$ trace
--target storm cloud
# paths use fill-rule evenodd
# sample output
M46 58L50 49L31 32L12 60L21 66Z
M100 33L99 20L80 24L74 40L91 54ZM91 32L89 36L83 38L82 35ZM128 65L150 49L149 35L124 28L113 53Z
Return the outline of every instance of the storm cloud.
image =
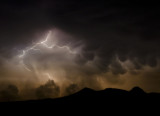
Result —
M134 86L139 86L148 91L159 91L160 86L159 85L160 66L159 62L160 54L159 52L160 48L160 37L159 30L160 28L159 5L141 5L136 2L110 1L70 1L59 0L57 1L45 0L23 2L17 0L13 2L8 0L0 3L0 12L1 16L0 23L0 71L0 82L5 84L12 83L18 87L21 91L29 89L25 86L30 85L35 90L37 87L37 95L41 98L53 96L49 94L53 92L43 93L45 91L57 91L56 96L74 93L81 88L86 87L97 89L103 89L107 87L114 87L126 89L130 89ZM38 43L44 41L49 31L53 32L46 44L50 47L54 44L54 48L48 49L45 44L36 45ZM22 54L25 50L27 54L23 60L17 57ZM28 50L35 45L38 50ZM48 81L49 78L55 81Z

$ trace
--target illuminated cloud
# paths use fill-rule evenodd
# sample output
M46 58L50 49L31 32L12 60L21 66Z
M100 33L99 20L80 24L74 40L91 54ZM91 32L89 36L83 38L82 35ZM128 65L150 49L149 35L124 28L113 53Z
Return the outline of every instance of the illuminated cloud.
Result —
M48 33L46 38L40 42L37 43L32 46L27 48L28 49L23 50L22 54L19 55L20 61L20 62L24 67L26 69L29 71L31 71L31 69L27 67L28 66L24 63L25 57L31 57L29 56L33 51L33 53L36 52L34 53L39 52L47 52L43 50L45 49L43 48L47 48L44 50L53 51L54 53L54 49L58 50L59 49L67 52L71 54L76 54L76 51L73 51L69 48L71 47L66 45L60 46L53 42L54 43L49 43L50 44L52 45L48 45L48 41L50 40L48 39L54 39L54 34L51 38L52 31L48 31L50 32ZM35 56L30 56L33 57L37 57Z

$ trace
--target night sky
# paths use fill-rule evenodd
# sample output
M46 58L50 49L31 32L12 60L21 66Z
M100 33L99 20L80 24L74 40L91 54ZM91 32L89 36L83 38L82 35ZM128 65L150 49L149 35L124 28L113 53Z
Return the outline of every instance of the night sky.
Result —
M29 1L15 0L5 0L4 2L0 2L0 101L15 100L47 98L49 97L53 98L71 94L85 87L88 87L97 90L108 88L117 88L129 90L135 86L138 86L148 92L160 92L160 20L160 9L158 4L145 5L144 3L138 4L140 2L127 2L112 0L97 1L85 0L87 1L79 0L75 1L69 0L33 0Z

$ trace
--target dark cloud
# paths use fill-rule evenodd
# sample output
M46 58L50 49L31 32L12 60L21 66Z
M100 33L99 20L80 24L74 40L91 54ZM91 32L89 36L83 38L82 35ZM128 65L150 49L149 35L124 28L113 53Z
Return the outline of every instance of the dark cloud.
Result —
M1 91L0 92L0 101L9 101L20 100L19 92L18 88L14 85L9 85L8 87Z
M155 65L156 63L155 57L159 57L158 51L160 48L158 47L159 39L159 26L160 26L158 14L159 14L159 9L157 6L137 5L131 2L126 2L110 1L106 2L102 1L79 1L75 2L71 0L67 2L63 0L57 1L52 1L48 0L46 1L40 0L42 1L35 1L23 2L19 1L13 2L3 2L1 6L2 17L0 23L1 21L1 45L1 52L7 56L11 54L16 51L20 48L24 48L26 44L28 44L37 38L35 33L43 33L53 27L57 27L62 29L67 32L79 37L85 41L85 46L83 54L83 59L80 61L89 60L93 60L94 56L99 56L102 61L104 65L108 66L108 64L112 59L113 55L118 54L122 61L128 58L137 57L140 63L144 64L148 64ZM148 58L153 51L154 58Z
M42 85L36 89L36 95L38 98L39 99L50 98L54 98L59 97L60 93L60 89L55 83L53 80L48 80L48 82L46 84Z
M118 61L113 61L113 63L111 63L110 68L112 73L116 75L117 74L125 74L123 73L127 72L123 67Z
M65 91L66 95L69 95L75 93L80 90L80 87L76 84L71 84L67 87L66 87Z

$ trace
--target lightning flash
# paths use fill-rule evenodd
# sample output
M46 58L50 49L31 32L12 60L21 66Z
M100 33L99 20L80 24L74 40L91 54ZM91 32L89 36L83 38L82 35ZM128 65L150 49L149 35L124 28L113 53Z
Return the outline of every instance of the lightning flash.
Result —
M28 48L26 48L26 49L22 51L22 53L18 56L20 60L20 62L24 68L28 71L33 71L31 69L27 67L27 66L24 62L25 55L26 57L30 51L34 52L35 51L42 51L40 47L38 46L42 46L49 50L54 49L54 47L57 47L59 49L64 49L68 51L68 52L72 54L76 54L78 52L74 51L73 51L69 48L71 47L66 45L60 46L55 43L52 43L52 45L49 45L48 40L51 39L52 31L49 31L48 35L47 33L47 36L43 41L36 43L32 46ZM46 75L49 77L47 78L51 78L51 77L47 72Z

